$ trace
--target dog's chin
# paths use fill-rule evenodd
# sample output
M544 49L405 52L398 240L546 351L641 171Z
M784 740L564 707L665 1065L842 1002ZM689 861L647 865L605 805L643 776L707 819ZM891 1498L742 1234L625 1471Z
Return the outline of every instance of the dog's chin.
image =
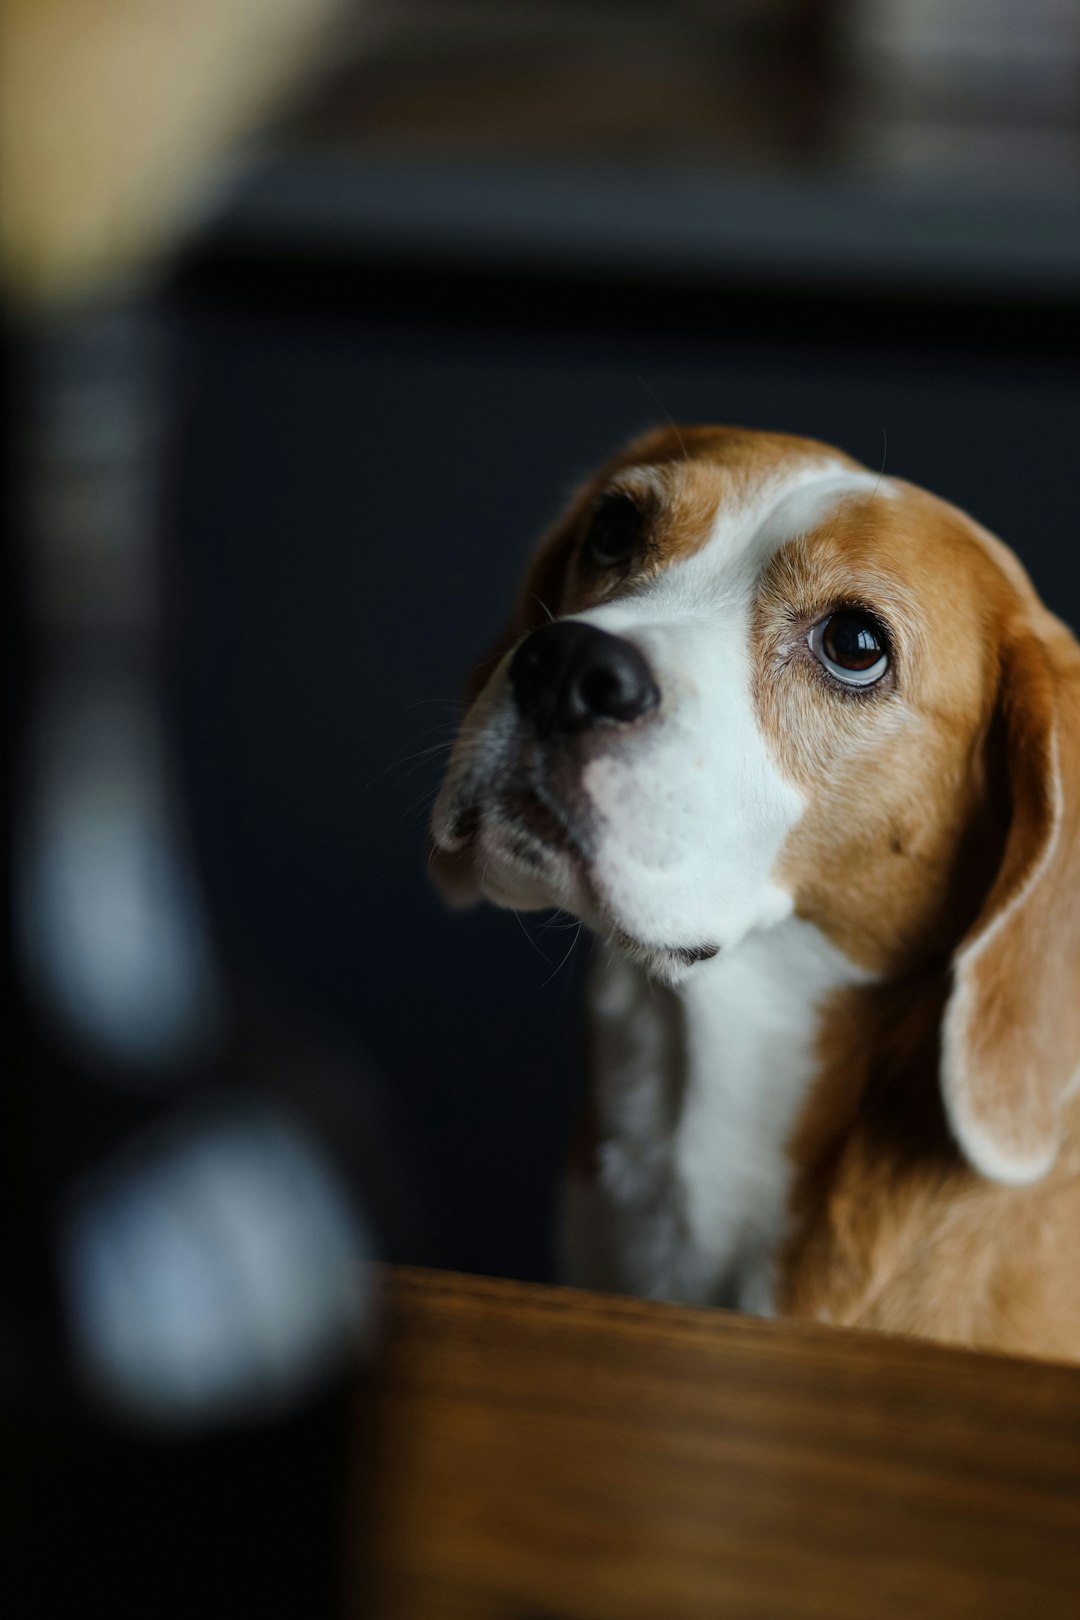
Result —
M674 986L684 981L699 964L712 960L719 954L720 946L713 942L692 945L660 944L643 941L616 927L611 939L630 959L638 964L650 977Z
M674 985L684 980L698 964L713 959L721 948L713 941L673 942L642 939L621 924L617 914L599 890L586 851L588 839L575 837L563 820L554 821L547 806L495 803L482 810L474 808L457 814L446 823L442 841L437 837L431 860L431 872L446 901L461 907L485 899L499 907L521 911L557 909L570 913L655 978Z

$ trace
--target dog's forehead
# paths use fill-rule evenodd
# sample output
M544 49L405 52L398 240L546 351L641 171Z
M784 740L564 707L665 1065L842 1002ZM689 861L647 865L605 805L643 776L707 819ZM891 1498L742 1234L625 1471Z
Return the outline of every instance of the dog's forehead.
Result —
M893 487L849 458L816 441L719 429L668 429L633 445L601 482L608 489L624 489L652 505L652 565L657 574L695 558L691 576L715 575L755 577L785 540L815 530L846 497L876 493L890 499Z
M810 538L803 558L811 567L872 568L919 589L930 580L938 593L962 583L966 595L1007 592L1013 599L1033 600L1032 584L1014 554L965 513L919 487L871 469L821 441L779 434L714 427L668 427L637 439L602 473L599 488L624 488L655 497L654 553L658 570L707 551L710 565L722 569L737 563L752 565L743 571L758 575L788 542Z
M1014 554L959 509L907 481L872 470L821 441L735 428L678 425L653 431L632 442L594 475L538 554L527 583L527 600L557 601L563 578L562 611L612 615L627 627L639 617L726 603L752 617L759 594L798 596L801 607L827 609L826 599L868 599L884 612L897 604L913 629L943 630L979 644L995 640L1010 619L1038 608L1034 589ZM619 583L601 583L576 567L565 573L603 493L620 489L635 494L648 513L649 546L640 567Z

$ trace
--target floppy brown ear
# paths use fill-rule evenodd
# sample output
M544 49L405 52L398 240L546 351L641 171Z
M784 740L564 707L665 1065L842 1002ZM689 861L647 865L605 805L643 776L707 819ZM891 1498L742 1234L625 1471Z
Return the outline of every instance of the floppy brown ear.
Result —
M1001 865L980 915L957 951L942 1034L942 1088L953 1135L973 1168L994 1179L1019 1185L1036 1179L1052 1165L1061 1141L1063 1105L1080 1076L1080 651L1062 626L1054 626L1045 638L1027 630L1007 647L1000 672L999 709L1011 803L1011 817Z

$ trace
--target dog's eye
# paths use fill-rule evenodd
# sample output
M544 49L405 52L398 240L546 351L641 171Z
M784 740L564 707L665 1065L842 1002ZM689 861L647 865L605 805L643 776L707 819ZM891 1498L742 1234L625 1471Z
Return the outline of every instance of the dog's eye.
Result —
M586 561L596 568L612 567L627 560L638 547L642 535L643 519L639 507L628 494L615 493L605 497L596 508L584 543L583 554Z
M888 642L883 628L873 615L863 610L854 608L838 610L817 623L809 633L808 642L811 650L828 672L844 684L861 687L870 686L881 679L889 665Z

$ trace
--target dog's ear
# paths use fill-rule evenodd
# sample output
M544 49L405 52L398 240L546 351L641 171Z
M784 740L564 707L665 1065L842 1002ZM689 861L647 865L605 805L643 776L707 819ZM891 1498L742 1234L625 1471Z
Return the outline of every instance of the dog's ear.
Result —
M982 910L956 953L942 1036L942 1087L951 1128L970 1165L990 1178L1019 1185L1036 1179L1052 1165L1060 1144L1063 1105L1080 1072L1080 653L1065 629L1049 619L1046 635L1025 629L1006 644L1000 666L996 728L1002 739L1011 812L1001 863Z

